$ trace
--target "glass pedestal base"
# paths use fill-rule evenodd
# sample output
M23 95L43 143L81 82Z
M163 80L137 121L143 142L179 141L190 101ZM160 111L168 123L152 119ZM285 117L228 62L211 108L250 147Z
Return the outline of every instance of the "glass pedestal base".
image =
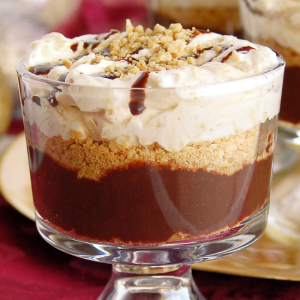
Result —
M151 267L137 266L113 265L113 273L105 289L98 299L99 300L135 300L139 299L150 300L182 299L183 300L205 300L204 296L199 291L193 279L190 266L184 265L177 265L165 267L153 266Z

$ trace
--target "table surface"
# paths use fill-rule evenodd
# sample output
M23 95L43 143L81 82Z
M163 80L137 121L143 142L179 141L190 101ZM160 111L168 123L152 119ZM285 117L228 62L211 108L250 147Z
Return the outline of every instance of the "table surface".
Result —
M6 202L0 194L0 300L13 300L18 299L29 300L58 300L62 299L66 300L97 299L104 288L111 274L111 266L104 264L88 261L65 254L48 245L39 235L34 222L19 213ZM201 291L208 300L300 300L300 282L264 279L236 276L193 270L195 281ZM22 129L21 121L14 121L10 129L9 134L18 134Z

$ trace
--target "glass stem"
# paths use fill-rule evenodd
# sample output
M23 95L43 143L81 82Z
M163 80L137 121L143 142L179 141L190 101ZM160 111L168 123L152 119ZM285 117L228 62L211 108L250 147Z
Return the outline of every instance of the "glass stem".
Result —
M191 267L188 265L156 266L121 265L113 265L113 270L112 275L106 287L98 300L139 300L141 299L146 300L179 299L186 300L190 299L197 300L206 300L199 291L192 277Z

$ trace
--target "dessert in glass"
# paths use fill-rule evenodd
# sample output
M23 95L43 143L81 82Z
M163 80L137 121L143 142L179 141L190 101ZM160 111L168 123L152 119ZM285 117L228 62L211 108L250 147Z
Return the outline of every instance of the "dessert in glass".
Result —
M51 33L32 43L31 52L19 62L17 67L27 143L37 227L43 238L57 249L86 259L113 264L113 276L100 299L142 297L145 293L160 298L174 297L203 299L192 279L190 268L192 263L213 259L234 253L250 245L263 234L267 219L274 147L275 143L284 67L284 60L271 49L232 37L195 29L183 29L180 24L171 24L169 29L157 24L153 30L134 26L127 20L125 33L115 30L99 35L89 35L68 39L57 33Z
M300 145L300 92L299 88L300 80L300 1L296 0L283 1L281 0L240 0L241 19L246 38L254 42L270 47L283 56L286 62L281 105L279 117L279 129L278 142L276 147L275 164L279 170L291 166L295 166L298 158L298 152L295 146L290 148L291 144ZM293 197L287 196L273 202L270 211L270 219L268 231L272 236L279 235L289 237L293 240L299 242L300 228L300 224L297 217L291 217L299 212L299 205L300 201L299 196L295 197L295 193L291 191Z
M238 35L240 34L240 24L238 0L209 0L211 1L203 0L187 0L183 1L179 0L147 0L147 6L150 19L150 23L154 25L158 23L164 26L168 26L172 23L180 22L184 28L190 28L195 27L201 29L208 29L214 32L223 34Z
M300 131L300 92L298 87L300 82L300 1L296 0L283 1L279 0L240 0L241 21L244 32L247 39L269 47L282 55L286 62L286 67L283 86L281 107L279 117L279 123L280 129L286 130L292 132Z

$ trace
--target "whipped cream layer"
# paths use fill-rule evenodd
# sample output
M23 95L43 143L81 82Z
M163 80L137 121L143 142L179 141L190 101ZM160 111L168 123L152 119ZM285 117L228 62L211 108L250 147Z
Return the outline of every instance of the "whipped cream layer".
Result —
M239 0L242 26L250 39L254 41L258 38L267 39L272 38L280 45L284 47L289 48L300 54L300 0L290 0L286 1L280 0Z
M75 131L83 138L90 137L98 141L113 141L125 146L140 145L150 145L156 142L169 151L179 151L189 143L214 140L222 137L241 133L277 115L279 111L284 63L271 49L229 36L224 36L214 33L182 29L179 24L172 24L168 30L158 24L153 30L144 30L139 26L135 28L128 22L126 32L112 32L101 35L91 35L68 39L57 33L48 34L34 43L25 63L27 70L23 80L33 101L24 101L24 115L31 125L35 123L44 134L49 137L61 135L63 139L69 139ZM44 82L32 80L39 77Z

